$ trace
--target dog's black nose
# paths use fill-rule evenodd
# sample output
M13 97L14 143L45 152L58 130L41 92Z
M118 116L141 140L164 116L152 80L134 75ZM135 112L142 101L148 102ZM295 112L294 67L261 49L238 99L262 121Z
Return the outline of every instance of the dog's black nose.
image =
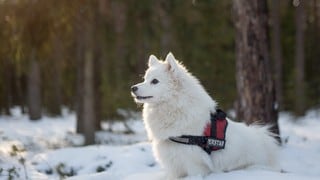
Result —
M134 86L132 86L131 89L132 92L136 92L138 89L138 87Z

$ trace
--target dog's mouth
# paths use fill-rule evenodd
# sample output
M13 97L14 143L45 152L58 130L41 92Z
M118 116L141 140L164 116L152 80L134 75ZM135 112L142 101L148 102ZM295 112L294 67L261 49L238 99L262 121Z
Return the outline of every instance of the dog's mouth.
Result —
M152 98L154 96L136 96L135 98L139 100L143 100Z
M152 96L140 96L133 92L131 92L132 97L133 97L137 100L144 100L149 99L154 97Z

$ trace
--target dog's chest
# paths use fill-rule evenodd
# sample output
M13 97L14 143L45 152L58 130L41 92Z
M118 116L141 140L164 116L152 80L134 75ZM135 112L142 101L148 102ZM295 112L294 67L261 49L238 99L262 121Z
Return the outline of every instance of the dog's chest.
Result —
M184 134L195 135L202 135L205 126L210 118L208 112L195 113L188 111L182 111L177 109L173 110L173 109L162 110L159 108L144 108L143 113L143 117L148 134L154 139L166 139L171 136L179 136Z
M209 171L209 168L207 164L211 161L208 155L200 148L196 146L189 146L175 143L168 141L157 141L153 142L153 149L156 157L160 162L162 164L168 167L174 167L184 169L188 169L191 167L201 167L205 169L205 171ZM206 161L203 160L206 159Z

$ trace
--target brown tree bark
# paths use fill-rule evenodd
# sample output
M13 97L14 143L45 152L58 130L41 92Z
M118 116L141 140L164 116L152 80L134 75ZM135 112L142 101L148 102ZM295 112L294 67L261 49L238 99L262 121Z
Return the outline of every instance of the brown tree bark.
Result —
M95 125L95 130L101 130L102 110L102 98L103 96L101 88L102 80L103 63L106 59L106 58L104 54L105 47L105 42L103 41L104 33L103 29L99 28L105 26L105 21L102 12L97 11L95 12L95 16L94 35L95 42L94 45L95 45L94 52L94 63L93 67L94 71L93 77L94 75L94 88L95 94L94 92L95 102L95 120L96 118ZM97 6L100 8L102 7Z
M90 144L94 144L95 142L95 124L96 120L95 111L95 106L94 85L94 64L93 53L88 50L85 54L84 65L84 70L83 93L84 91L83 98L83 108L84 130L85 142L87 145Z
M279 130L277 122L278 117L278 113L275 107L275 93L274 86L271 74L269 52L268 25L268 17L267 4L266 0L233 0L234 19L236 32L236 75L238 95L238 101L236 109L237 118L249 124L256 123L256 122L264 124L272 124L272 131L277 134L279 134Z
M117 60L114 63L115 66L114 71L114 76L116 88L122 88L120 82L124 79L123 76L122 70L124 69L125 65L125 58L127 53L125 37L125 32L127 24L127 5L125 2L121 1L112 1L111 4L113 12L113 18L115 34L115 55Z
M0 102L2 105L3 111L5 115L11 115L10 110L10 109L12 105L12 83L13 69L13 65L10 60L2 60L4 61L0 64L3 66L2 78L1 76L3 85L2 88L3 94L1 94L3 98L1 98L1 102ZM1 111L2 109L0 109L0 114L2 113Z
M32 120L39 120L41 117L42 110L41 99L41 83L40 70L39 63L35 58L36 54L36 50L34 48L31 53L31 59L29 68L28 81L28 110L29 118Z
M276 90L276 97L278 109L281 110L283 105L283 85L282 81L283 77L283 63L282 56L281 35L281 28L280 23L281 25L280 6L280 1L278 0L273 0L271 4L272 4L272 10L271 8L272 18L272 24L273 36L272 40L273 46L274 69L275 88Z
M51 93L46 97L50 100L49 101L46 106L47 108L47 113L52 116L60 116L61 114L62 98L62 70L61 63L63 60L63 55L62 57L63 51L62 46L61 39L56 35L53 40L53 51L52 60L48 63L51 67L48 71L50 75L49 88L50 88L49 92Z
M94 12L89 8L82 11L79 11L77 17L76 31L77 35L77 103L77 132L84 135L86 145L95 143L95 129L96 123L95 98L94 65ZM92 2L89 1L83 4L85 6L93 6Z
M77 74L76 83L76 100L75 98L76 114L77 119L76 132L79 133L83 133L85 128L84 123L84 114L83 99L82 97L84 93L83 84L82 85L84 77L83 76L84 72L83 71L84 64L83 59L84 43L81 37L82 33L80 24L77 24L76 27L76 35L77 33L76 40L76 45L77 43L76 50L76 71L77 69L76 76Z
M304 1L302 0L298 0L296 4L293 4L296 6L295 13L295 27L296 31L295 36L295 85L295 111L296 115L300 116L304 114L305 110L305 82L304 84L305 76L305 67L304 58L305 60L304 47L305 31L306 25L305 18Z
M314 7L315 20L316 24L314 28L315 28L315 32L320 32L320 2L319 0L315 0L313 1ZM320 107L320 77L318 76L317 75L316 81L317 83L316 92L318 99L317 98L318 107ZM315 65L314 69L313 67L315 73L313 74L317 74L320 66L320 58L317 58ZM318 33L316 36L316 42L320 42L320 34ZM317 56L315 57L320 57L320 51L317 51Z

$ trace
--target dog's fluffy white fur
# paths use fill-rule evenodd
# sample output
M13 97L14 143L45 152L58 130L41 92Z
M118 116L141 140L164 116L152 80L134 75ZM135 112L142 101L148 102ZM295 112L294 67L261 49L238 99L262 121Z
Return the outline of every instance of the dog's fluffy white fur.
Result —
M212 172L220 172L238 169L256 165L261 166L276 167L278 145L266 127L250 126L228 120L228 127L226 133L226 142L225 149L212 152L210 156L200 147L193 145L186 145L173 142L167 139L172 136L191 135L202 135L205 126L210 120L210 112L214 113L217 106L217 104L208 94L197 79L180 63L176 60L172 53L169 53L164 61L160 61L153 54L149 58L149 66L144 77L144 82L138 84L132 87L132 93L137 103L143 103L143 118L149 139L151 139L154 153L157 160L166 171L171 179L193 175L206 175Z

